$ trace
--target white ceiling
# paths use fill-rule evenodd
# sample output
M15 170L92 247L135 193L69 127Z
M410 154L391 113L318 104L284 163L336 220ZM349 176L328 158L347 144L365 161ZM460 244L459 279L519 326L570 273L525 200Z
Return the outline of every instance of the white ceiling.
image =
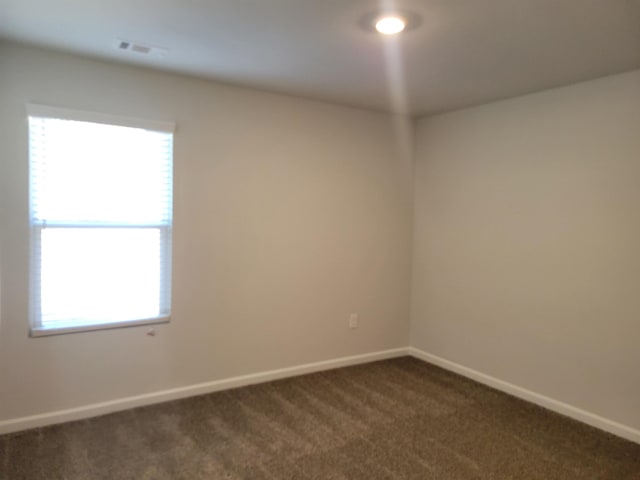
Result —
M404 111L419 115L450 110L634 69L640 68L640 0L0 0L0 37L179 72L301 96L390 111ZM420 14L423 25L396 38L384 37L361 28L359 21L367 14L385 8L398 8ZM114 49L116 38L168 48L163 59Z

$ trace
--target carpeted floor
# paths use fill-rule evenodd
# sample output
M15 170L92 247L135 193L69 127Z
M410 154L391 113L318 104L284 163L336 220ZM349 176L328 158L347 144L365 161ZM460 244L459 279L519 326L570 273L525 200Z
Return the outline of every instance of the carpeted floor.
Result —
M0 480L187 479L334 479L349 480L406 479L469 480L474 479L517 480L640 480L640 445L628 442L508 396L428 364L406 357L252 386L0 437Z

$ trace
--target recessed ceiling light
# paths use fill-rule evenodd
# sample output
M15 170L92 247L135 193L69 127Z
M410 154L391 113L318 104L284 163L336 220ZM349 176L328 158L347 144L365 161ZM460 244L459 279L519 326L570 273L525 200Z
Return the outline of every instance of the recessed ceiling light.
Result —
M370 12L362 16L358 22L360 27L367 32L378 33L385 35L394 35L402 32L406 32L415 29L421 25L422 19L419 15L413 12L404 10L380 11Z
M405 29L406 23L401 17L395 16L384 16L376 21L375 26L376 29L379 33L387 35L393 35L401 32Z

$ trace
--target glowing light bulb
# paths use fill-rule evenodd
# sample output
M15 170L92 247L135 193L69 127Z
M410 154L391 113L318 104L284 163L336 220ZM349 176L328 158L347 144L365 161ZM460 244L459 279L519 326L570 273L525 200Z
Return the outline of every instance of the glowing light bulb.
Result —
M398 17L394 16L388 16L379 19L375 25L376 30L380 33L387 35L391 35L399 33L404 30L406 25L404 20Z

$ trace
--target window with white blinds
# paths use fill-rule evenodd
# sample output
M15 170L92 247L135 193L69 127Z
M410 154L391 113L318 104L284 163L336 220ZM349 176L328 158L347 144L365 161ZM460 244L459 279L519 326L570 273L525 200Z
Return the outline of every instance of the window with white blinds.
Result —
M30 214L31 240L31 331L34 336L168 321L171 309L172 173L173 167L173 124L107 116L29 104Z

